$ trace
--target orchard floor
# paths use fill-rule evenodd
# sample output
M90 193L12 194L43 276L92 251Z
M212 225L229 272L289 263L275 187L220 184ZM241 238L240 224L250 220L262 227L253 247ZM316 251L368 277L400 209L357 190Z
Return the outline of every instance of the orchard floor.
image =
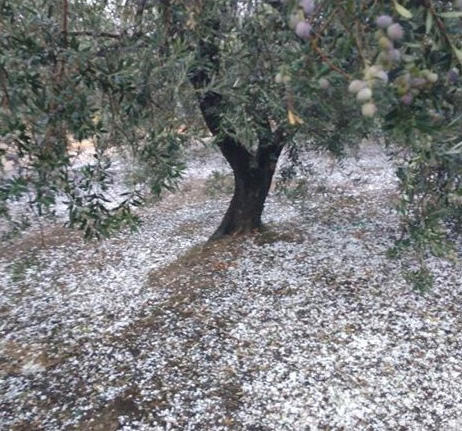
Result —
M439 259L428 260L436 279L432 291L417 294L402 278L403 262L389 260L384 255L398 233L397 217L390 208L395 188L393 169L377 147L364 148L360 160L347 160L342 167L335 167L327 157L312 155L312 170L319 174L305 179L309 196L293 204L273 191L265 210L266 232L205 245L226 207L229 197L210 188L213 171L225 169L215 154L193 162L181 191L142 211L144 223L138 234L122 233L102 243L86 244L62 228L50 226L40 235L34 230L0 250L0 431L157 431L178 430L191 431L462 431L462 269Z

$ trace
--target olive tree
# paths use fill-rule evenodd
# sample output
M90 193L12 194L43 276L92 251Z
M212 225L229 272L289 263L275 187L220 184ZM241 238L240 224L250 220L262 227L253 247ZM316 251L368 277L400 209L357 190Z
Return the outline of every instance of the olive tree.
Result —
M19 175L5 180L2 189L5 215L8 202L29 193L32 205L39 214L54 206L58 193L66 194L72 225L79 224L89 235L132 220L130 208L140 200L136 186L117 207L110 207L105 200L105 193L109 187L105 150L114 145L126 145L150 170L150 183L155 193L170 186L182 169L177 155L186 138L175 132L186 120L184 111L202 115L202 122L232 167L235 175L235 192L228 211L214 237L260 228L262 211L279 155L295 131L287 121L283 89L272 79L284 61L284 44L291 44L297 49L296 37L286 27L285 16L267 4L231 2L154 2L140 1L133 5L120 2L63 1L58 4L44 1L38 4L3 2L3 26L9 30L2 43L4 52L2 68L5 78L3 87L2 134L7 145L4 151L17 155L22 168ZM91 138L96 142L97 161L77 173L70 168L71 160L67 149L69 135L78 139Z
M322 1L302 0L212 0L139 0L135 2L75 0L1 3L2 27L0 70L2 81L1 131L6 155L17 155L21 168L17 176L4 178L1 189L2 211L7 215L9 202L26 195L38 213L52 208L61 193L67 197L71 224L79 224L90 234L95 231L105 232L123 223L136 221L129 208L139 203L140 185L135 182L116 206L106 204L105 194L110 185L106 152L110 147L123 146L139 157L150 175L149 184L155 193L171 186L182 171L181 155L188 138L176 132L182 124L190 124L193 135L207 130L233 170L235 186L229 208L212 238L259 229L265 201L282 148L308 140L314 146L338 152L371 132L379 133L395 152L402 197L399 209L403 217L403 237L395 251L412 244L421 250L429 245L436 254L443 251L449 224L457 225L460 216L461 116L462 10L461 1L401 0L386 1L374 0ZM67 150L69 135L77 139L92 138L98 151L95 163L76 171Z

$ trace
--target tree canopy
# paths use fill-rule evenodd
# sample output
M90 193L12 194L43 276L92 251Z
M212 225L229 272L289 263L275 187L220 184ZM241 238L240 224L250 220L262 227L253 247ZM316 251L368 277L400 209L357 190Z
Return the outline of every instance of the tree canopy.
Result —
M0 128L2 163L15 163L14 173L4 173L0 186L0 212L17 228L25 222L9 210L13 201L26 200L35 215L50 215L58 202L67 204L70 225L82 228L87 236L106 234L122 225L138 223L132 208L140 204L146 190L156 194L175 185L183 169L182 153L191 136L211 136L233 169L236 188L229 209L214 237L260 228L261 214L278 159L284 147L308 145L340 154L363 138L372 136L388 145L398 165L401 199L398 209L403 216L403 235L394 252L412 245L417 249L445 253L451 229L460 225L462 194L460 185L462 141L461 115L462 9L461 1L401 0L296 1L260 0L247 1L109 0L14 1L5 0L0 3L0 91L1 99ZM122 149L140 162L144 174L133 179L115 202L107 198L112 182L108 152L115 148ZM75 167L75 155L69 151L69 141L91 139L97 148L94 163Z

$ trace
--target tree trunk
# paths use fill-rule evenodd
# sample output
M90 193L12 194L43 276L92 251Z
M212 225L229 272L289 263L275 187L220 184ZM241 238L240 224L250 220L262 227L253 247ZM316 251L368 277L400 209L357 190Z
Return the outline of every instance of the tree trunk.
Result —
M196 54L196 64L189 70L188 77L196 92L200 110L209 130L215 138L215 142L233 170L235 187L234 194L227 211L220 225L210 239L214 240L229 235L250 232L261 227L261 218L266 198L268 194L278 159L288 135L282 128L273 131L270 122L270 116L264 113L259 113L253 108L251 114L259 126L257 131L258 147L255 154L251 152L240 142L235 137L235 132L223 130L221 115L227 111L226 102L221 94L208 88L212 81L212 77L219 74L219 50L217 42L211 38L199 40ZM218 20L212 28L219 33L219 24Z
M257 160L257 156L251 155L242 150L235 152L232 165L234 177L234 193L226 213L217 229L210 239L213 240L229 235L247 233L260 229L262 226L261 218L265 203L271 184L276 165L276 161L269 159L264 159Z

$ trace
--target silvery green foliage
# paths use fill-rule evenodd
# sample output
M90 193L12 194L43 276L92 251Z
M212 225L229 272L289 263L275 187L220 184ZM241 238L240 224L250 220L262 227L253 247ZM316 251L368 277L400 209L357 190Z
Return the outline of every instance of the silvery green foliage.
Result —
M1 5L1 25L4 36L0 42L1 105L0 118L0 138L4 172L0 183L1 212L16 229L21 226L24 214L10 211L11 204L17 201L27 205L29 217L52 216L58 206L67 206L68 224L83 229L87 237L106 235L125 225L135 227L139 220L131 210L142 203L141 183L147 183L152 193L159 194L163 189L173 187L183 168L179 152L184 138L177 135L175 122L166 122L166 116L174 118L177 103L166 88L173 71L161 66L159 60L147 54L158 48L156 39L149 41L139 33L141 24L134 11L119 9L116 1L110 4L74 1L6 2ZM122 188L116 186L109 154L121 146L144 166L145 175ZM70 142L91 141L95 147L94 158L83 165L78 160L78 152L70 151ZM155 12L146 10L146 19ZM146 59L139 63L139 56Z
M318 82L320 96L315 99L306 94L306 104L314 104L318 112L330 109L338 113L346 105L345 98L356 101L356 105L344 121L351 123L345 130L353 130L355 112L363 116L362 124L378 130L394 155L400 186L400 201L397 207L403 222L403 235L390 254L398 255L405 251L413 251L421 266L421 271L409 276L422 288L426 288L430 277L425 267L426 252L454 257L454 228L460 227L462 196L460 182L462 171L462 90L460 77L462 62L462 15L455 2L402 0L397 2L349 1L340 3L333 1L319 2L315 13L307 17L298 3L291 1L289 19L309 20L312 27L312 34L309 40L301 43L306 47L306 57L301 61L294 87L301 81L312 82L313 75L319 79L321 67L325 72L322 76L335 84L323 89ZM312 124L316 122L316 114L300 116L304 120ZM308 84L296 89L297 96L303 97L303 90ZM331 98L336 90L335 103ZM348 141L348 131L343 141Z
M195 101L205 93L220 95L220 134L232 136L252 152L267 129L283 131L287 138L342 155L346 147L373 133L379 133L390 144L396 156L402 198L399 208L403 218L403 238L396 250L408 245L438 253L447 251L447 226L458 226L461 212L461 73L462 53L461 14L457 2L400 0L395 2L364 0L302 2L294 0L134 2L40 1L2 2L1 18L5 36L0 40L1 106L1 128L3 160L15 160L16 174L3 176L0 192L2 213L7 216L11 202L25 198L37 215L52 211L58 199L65 195L72 224L88 229L88 235L134 220L130 208L140 203L141 182L157 193L173 185L181 173L183 145L187 138L177 133L181 126L188 125L192 134L205 130ZM105 201L112 179L107 154L113 147L124 147L145 166L115 205ZM91 139L96 145L96 160L87 166L75 168L68 150L68 139ZM189 82L192 73L197 77L204 72L210 79L194 91ZM213 46L215 52L209 57L200 55L205 46Z

